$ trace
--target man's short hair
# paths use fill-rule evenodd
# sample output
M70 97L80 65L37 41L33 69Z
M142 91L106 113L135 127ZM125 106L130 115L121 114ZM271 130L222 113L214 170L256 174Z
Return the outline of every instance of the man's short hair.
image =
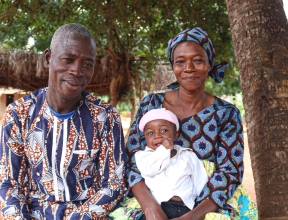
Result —
M90 39L91 43L95 50L96 53L96 44L94 38L88 29L84 26L80 24L76 23L70 23L59 27L55 32L52 38L50 45L50 50L53 51L58 45L61 40L69 35L74 35L89 39Z

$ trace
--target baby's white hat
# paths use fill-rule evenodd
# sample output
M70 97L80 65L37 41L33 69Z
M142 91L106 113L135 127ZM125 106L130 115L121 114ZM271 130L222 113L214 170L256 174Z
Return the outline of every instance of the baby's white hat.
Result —
M176 115L170 111L165 109L166 108L162 108L158 109L153 109L149 111L145 114L144 115L141 119L139 124L139 128L143 133L145 125L149 122L153 120L160 119L166 120L176 125L176 129L178 132L179 128L179 123Z

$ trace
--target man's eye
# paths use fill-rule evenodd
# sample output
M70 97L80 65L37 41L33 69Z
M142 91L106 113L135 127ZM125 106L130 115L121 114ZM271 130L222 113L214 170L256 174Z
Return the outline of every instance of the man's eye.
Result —
M84 67L88 67L89 68L93 67L93 65L89 63L84 62L83 65Z
M74 61L70 58L63 58L64 61L68 63L70 63Z

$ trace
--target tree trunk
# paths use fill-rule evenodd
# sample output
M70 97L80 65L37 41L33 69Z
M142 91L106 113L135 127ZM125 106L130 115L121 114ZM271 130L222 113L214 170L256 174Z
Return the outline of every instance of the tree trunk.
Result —
M288 106L288 34L287 21L281 0L226 0L226 2L234 46L236 60L240 74L240 81L242 89L244 105L246 113L246 118L248 134L248 140L251 157L259 215L259 219L288 219Z
M114 77L113 77L110 83L110 99L109 103L115 107L116 107L120 99L119 95L120 95L118 90L119 86L119 83L121 79L120 76L116 76Z

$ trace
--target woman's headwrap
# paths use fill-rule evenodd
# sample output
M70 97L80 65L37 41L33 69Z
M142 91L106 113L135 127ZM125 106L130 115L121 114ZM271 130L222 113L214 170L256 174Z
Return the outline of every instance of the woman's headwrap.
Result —
M228 63L224 61L224 62L218 64L214 64L215 59L215 55L216 55L214 46L208 35L206 31L199 27L189 29L185 30L178 34L173 38L168 41L168 48L167 46L168 57L172 67L173 69L173 55L174 51L178 44L184 41L191 41L197 43L203 47L206 52L208 56L209 62L212 68L211 69L209 73L209 77L210 76L214 79L216 83L221 83L224 77L224 72L227 67L229 67Z

